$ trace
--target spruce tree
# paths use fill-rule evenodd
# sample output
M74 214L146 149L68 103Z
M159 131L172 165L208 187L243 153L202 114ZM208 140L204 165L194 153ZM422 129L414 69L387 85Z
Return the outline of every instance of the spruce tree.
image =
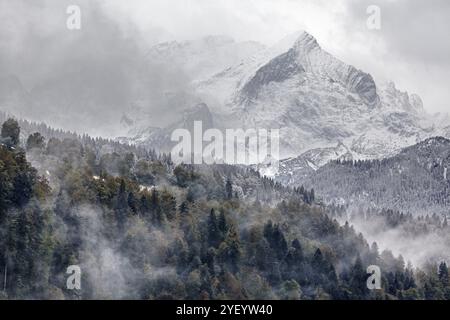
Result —
M20 128L18 122L14 119L11 118L9 119L3 123L1 131L1 137L2 137L5 144L10 147L16 147L19 145L20 139Z
M449 275L448 268L446 262L441 262L439 266L438 274L440 283L444 288L449 286Z
M34 148L43 149L45 146L45 140L43 136L40 133L36 132L37 133L30 134L27 140L26 145L26 149L29 150L33 149Z
M226 192L226 199L230 200L231 199L233 198L233 189L231 180L228 178L226 182L225 190Z

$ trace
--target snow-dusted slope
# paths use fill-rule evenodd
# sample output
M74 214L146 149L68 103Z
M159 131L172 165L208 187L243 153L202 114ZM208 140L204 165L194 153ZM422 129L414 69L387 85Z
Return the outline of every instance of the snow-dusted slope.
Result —
M315 38L306 32L300 32L287 37L271 47L266 48L254 43L236 43L226 38L207 38L194 42L162 44L152 49L151 57L184 64L186 72L191 73L193 90L190 99L183 99L183 109L187 110L203 101L206 105L217 128L251 128L280 129L280 160L280 169L276 178L288 183L295 176L320 167L330 160L340 158L367 159L393 156L403 148L435 135L449 136L450 131L448 121L439 122L425 112L420 97L398 90L393 83L378 84L372 76L340 60L323 50ZM161 136L154 134L155 130L135 121L131 141L151 145L160 144ZM168 137L169 129L180 123L182 111L170 126L158 129ZM260 171L275 174L274 170L262 163ZM145 119L138 113L134 119Z
M335 146L340 140L351 152L363 157L375 158L395 154L400 148L411 145L436 133L432 121L423 109L419 96L398 91L392 83L378 86L372 76L345 63L334 57L322 49L314 37L305 32L296 35L296 40L286 38L278 44L251 57L240 64L227 69L208 80L197 83L198 90L213 112L224 116L228 121L227 126L233 126L281 129L281 157L293 157L312 149Z
M301 185L303 181L313 174L317 170L326 164L331 160L337 159L350 160L361 157L361 155L356 155L340 141L335 147L319 148L309 150L297 157L284 159L279 162L279 168L272 176L279 182L285 185L294 186ZM262 169L258 170L263 174Z
M326 202L332 202L343 203L356 206L386 208L423 215L442 214L449 215L450 193L450 176L448 172L450 165L450 140L440 137L433 137L404 149L396 155L379 161L363 162L353 162L349 161L333 162L326 165L304 178L299 177L297 182L315 190Z

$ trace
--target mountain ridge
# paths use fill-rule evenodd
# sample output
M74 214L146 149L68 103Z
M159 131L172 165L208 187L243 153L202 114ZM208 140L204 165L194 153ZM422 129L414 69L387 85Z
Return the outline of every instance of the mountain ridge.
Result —
M450 176L448 172L450 165L450 140L440 136L428 138L416 144L402 149L397 155L380 160L355 161L354 159L345 159L332 161L314 171L309 172L294 182L290 181L292 185L302 184L306 187L315 189L316 193L321 195L326 203L337 203L355 207L361 207L396 210L417 215L429 215L433 214L449 216L448 208L450 203Z

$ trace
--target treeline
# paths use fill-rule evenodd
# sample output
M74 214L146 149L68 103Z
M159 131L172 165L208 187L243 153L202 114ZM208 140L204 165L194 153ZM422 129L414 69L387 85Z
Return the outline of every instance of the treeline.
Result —
M2 176L0 194L0 249L0 264L2 297L10 299L31 298L54 299L126 298L133 299L406 299L445 298L446 264L435 270L415 271L388 251L379 252L376 244L371 245L348 224L341 225L320 205L316 204L314 191L301 188L294 190L283 187L249 169L223 165L207 166L174 165L169 156L112 151L100 153L79 139L52 140L33 133L21 144L19 123L9 119L2 127L2 145L0 149L0 172ZM367 288L367 265L379 265L382 270L382 289L372 291ZM67 289L67 267L71 265L79 265L82 271L81 291ZM26 154L39 169L40 174L27 162L23 145L27 149ZM433 280L422 282L425 277Z

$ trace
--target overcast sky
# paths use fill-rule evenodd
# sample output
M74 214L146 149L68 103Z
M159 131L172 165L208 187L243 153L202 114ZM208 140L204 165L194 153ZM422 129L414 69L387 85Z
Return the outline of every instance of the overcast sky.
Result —
M104 1L68 0L0 0L0 70L18 73L25 83L34 83L41 77L46 77L53 59L64 61L64 53L69 55L76 50L83 52L86 48L82 41L91 41L89 45L97 44L95 52L105 55L115 46L124 46L128 51L136 47L144 48L159 41L192 39L211 34L227 34L238 40L256 40L269 45L289 34L299 30L306 30L317 38L322 47L346 62L372 74L379 81L393 80L399 89L419 94L430 112L448 112L450 97L447 78L450 73L450 1L444 0L238 0L111 0ZM66 8L68 4L79 4L82 10L82 31L91 35L73 35L65 28ZM366 10L369 5L378 5L381 10L381 30L369 30L366 26L367 15ZM122 56L113 61L120 64ZM36 60L43 62L36 66Z
M256 0L201 0L123 1L118 0L109 8L119 17L121 12L132 18L142 30L159 28L164 30L163 38L186 39L208 34L228 34L239 40L255 40L270 44L299 29L306 30L316 37L323 47L347 62L373 74L380 81L394 81L400 89L417 93L423 98L426 108L432 112L439 111L448 112L450 97L448 78L450 74L450 1L446 0ZM368 15L366 11L369 5L378 5L381 10L381 30L369 30L366 26ZM133 7L129 3L136 3Z

